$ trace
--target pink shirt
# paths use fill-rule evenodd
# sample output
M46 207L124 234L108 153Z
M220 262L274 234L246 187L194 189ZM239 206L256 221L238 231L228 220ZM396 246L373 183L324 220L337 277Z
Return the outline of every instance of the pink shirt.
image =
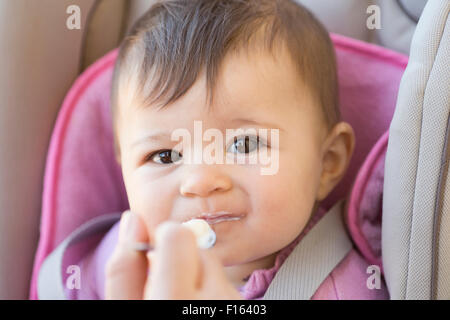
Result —
M389 294L383 280L380 289L369 289L367 285L367 280L371 274L366 273L369 265L354 248L337 266L328 276L320 286L313 296L312 300L320 300L324 299L331 300L360 299L389 299ZM115 246L117 241L119 223L116 223L100 242L98 246L87 255L79 264L81 271L81 280L82 286L80 290L65 290L69 299L104 299L105 271L105 265ZM239 289L241 294L244 299L261 299L266 291L275 275L285 260L299 242L315 224L322 214L318 214L292 243L280 251L276 258L274 266L268 269L259 269L254 271L250 276L246 284Z

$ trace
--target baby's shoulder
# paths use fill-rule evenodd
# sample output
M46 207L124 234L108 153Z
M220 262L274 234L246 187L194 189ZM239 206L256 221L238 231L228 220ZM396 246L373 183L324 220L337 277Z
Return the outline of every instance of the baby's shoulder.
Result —
M81 280L81 287L75 299L87 300L104 299L105 271L106 263L113 252L118 240L119 221L113 225L94 248L85 254L85 256L80 260Z

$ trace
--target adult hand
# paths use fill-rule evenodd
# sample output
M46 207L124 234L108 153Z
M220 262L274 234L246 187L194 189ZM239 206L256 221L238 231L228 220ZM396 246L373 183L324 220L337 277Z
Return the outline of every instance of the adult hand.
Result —
M133 243L140 242L147 242L151 239L138 215L128 211L122 216L119 229L119 241L106 267L106 278L105 293L106 299L184 299L188 300L195 299L205 300L210 299L242 299L239 293L227 279L222 265L216 256L207 250L198 248L193 232L179 224L172 222L161 223L155 231L155 249L146 255L133 249Z

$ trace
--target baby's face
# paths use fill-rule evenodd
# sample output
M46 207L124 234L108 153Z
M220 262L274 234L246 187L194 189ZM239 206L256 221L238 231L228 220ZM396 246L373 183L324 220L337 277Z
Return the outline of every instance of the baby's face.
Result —
M327 133L322 116L309 91L299 80L293 64L284 50L275 56L261 51L228 54L218 77L213 104L208 107L205 76L201 76L190 90L182 98L162 109L137 106L121 106L118 133L121 152L120 160L131 210L143 218L150 234L154 234L157 224L167 220L182 222L206 213L225 212L240 216L240 219L220 222L211 225L218 237L213 250L225 266L240 264L261 259L275 253L295 239L306 225L315 204L322 168L322 145ZM268 129L268 147L264 147L272 159L279 162L277 172L267 175L261 174L261 168L268 164L215 164L179 162L170 164L170 153L159 153L155 151L172 150L181 140L171 141L171 134L177 129L186 128L194 140L194 121L201 121L203 132L212 128L220 130L223 134L224 157L247 157L254 153L254 137L249 137L250 145L248 149L242 147L243 138L226 140L226 129L258 129ZM270 141L272 129L279 129L279 142ZM176 149L183 155L189 151ZM161 156L148 157L155 152ZM203 142L203 149L210 142ZM192 143L192 155L196 152Z

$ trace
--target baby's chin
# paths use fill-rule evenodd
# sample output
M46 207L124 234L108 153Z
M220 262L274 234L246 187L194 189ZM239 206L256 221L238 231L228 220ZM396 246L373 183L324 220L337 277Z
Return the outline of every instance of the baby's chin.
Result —
M256 232L254 228L250 227L246 217L241 220L224 222L210 225L216 234L216 241L213 247L206 249L215 255L222 263L224 267L240 265L251 263L255 263L260 260L269 259L270 256L276 255L279 251L290 243L291 239L283 239L279 238L274 242L272 237Z
M274 260L279 251L273 252L261 252L257 255L250 255L249 252L255 252L255 248L252 249L242 245L241 241L238 240L232 243L225 243L223 242L214 246L206 250L211 253L217 257L221 263L223 267L228 268L243 266L248 265L255 265L259 269L263 267L269 267L270 261ZM260 248L265 246L257 245ZM245 241L249 239L241 239Z

